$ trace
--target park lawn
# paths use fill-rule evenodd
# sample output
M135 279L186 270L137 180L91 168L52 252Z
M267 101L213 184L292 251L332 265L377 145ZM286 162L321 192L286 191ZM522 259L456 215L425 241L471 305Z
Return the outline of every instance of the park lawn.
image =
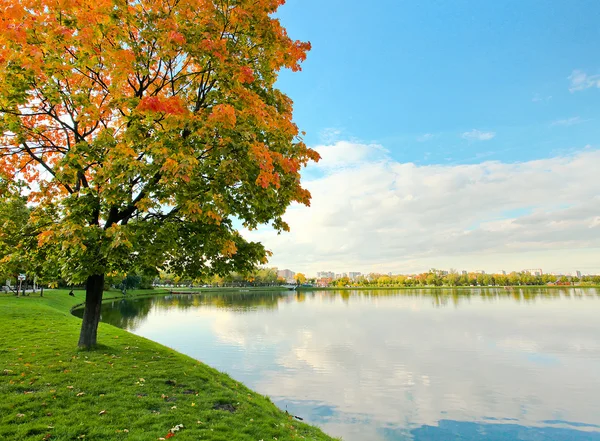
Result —
M66 291L45 291L43 298L32 296L19 298L0 293L0 440L156 440L161 438L179 440L333 440L318 429L300 422L280 410L265 397L253 392L240 383L198 361L151 341L106 324L101 324L98 333L99 347L91 352L76 348L81 320L70 314L70 307L83 301L84 293L76 290L76 298L69 297ZM171 428L183 425L174 435L169 435Z

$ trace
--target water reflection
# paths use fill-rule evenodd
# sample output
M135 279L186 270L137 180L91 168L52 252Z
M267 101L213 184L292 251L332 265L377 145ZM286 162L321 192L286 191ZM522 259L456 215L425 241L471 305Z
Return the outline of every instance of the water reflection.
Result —
M515 440L600 440L600 329L597 323L600 310L599 292L594 289L434 289L424 290L323 291L298 293L182 295L118 302L103 309L103 320L167 345L231 374L286 409L346 440Z
M542 427L527 427L508 423L502 424L476 423L445 420L440 420L437 426L423 426L409 432L414 441L434 441L459 439L465 441L512 441L516 440L529 441L600 441L600 433L589 432L570 428ZM407 439L405 434L384 429L382 431L383 439L391 441L398 441ZM598 426L575 424L578 428L582 429L586 428L591 430L598 429ZM572 425L566 422L565 426Z

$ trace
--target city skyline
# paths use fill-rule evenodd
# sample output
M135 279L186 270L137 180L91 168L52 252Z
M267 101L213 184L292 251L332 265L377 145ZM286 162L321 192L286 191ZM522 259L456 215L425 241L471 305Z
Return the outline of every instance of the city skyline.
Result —
M366 277L370 274L388 275L392 276L405 275L413 275L434 272L444 276L454 271L458 275L475 274L502 275L507 275L511 273L527 273L533 276L544 275L580 277L588 275L596 275L599 273L585 273L577 269L569 271L555 272L547 272L540 268L531 268L515 270L509 270L503 269L501 270L489 271L478 269L463 269L449 268L447 269L433 268L423 271L413 272L409 272L396 271L381 272L373 271L369 272L347 271L336 271L324 270L318 271L314 274L291 270L287 267L282 270L277 267L273 267L276 269L279 276L287 279L292 278L297 274L302 274L310 278L334 278L347 277L352 280L362 277Z

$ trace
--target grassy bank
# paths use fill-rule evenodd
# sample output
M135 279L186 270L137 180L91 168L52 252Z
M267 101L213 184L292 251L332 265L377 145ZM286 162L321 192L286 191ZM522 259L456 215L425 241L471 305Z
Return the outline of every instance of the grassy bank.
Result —
M43 298L31 296L20 298L0 294L0 433L1 440L157 440L161 438L179 440L333 440L316 428L300 423L274 406L268 399L249 390L242 384L197 361L158 344L106 324L99 325L99 349L92 351L81 351L76 348L80 321L69 313L70 309L82 300L83 293L78 291L75 298L67 296L67 291L48 291ZM106 293L109 298L117 293Z

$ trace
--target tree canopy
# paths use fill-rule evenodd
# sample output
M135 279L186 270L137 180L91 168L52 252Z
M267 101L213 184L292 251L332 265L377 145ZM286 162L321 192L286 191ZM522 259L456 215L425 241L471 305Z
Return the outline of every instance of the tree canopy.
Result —
M260 243L247 242L235 229L236 218L248 229L270 222L276 230L288 229L282 217L289 203L309 204L310 194L300 184L300 169L311 160L318 160L318 154L305 145L292 118L292 101L274 85L280 69L298 70L311 44L292 40L274 15L283 0L233 0L218 2L203 0L57 0L0 0L0 179L9 183L22 182L31 212L27 222L35 228L31 256L43 256L44 265L52 265L68 282L88 284L86 309L92 306L90 285L99 286L106 274L165 269L179 274L195 276L249 269L259 262L265 262L268 253Z

